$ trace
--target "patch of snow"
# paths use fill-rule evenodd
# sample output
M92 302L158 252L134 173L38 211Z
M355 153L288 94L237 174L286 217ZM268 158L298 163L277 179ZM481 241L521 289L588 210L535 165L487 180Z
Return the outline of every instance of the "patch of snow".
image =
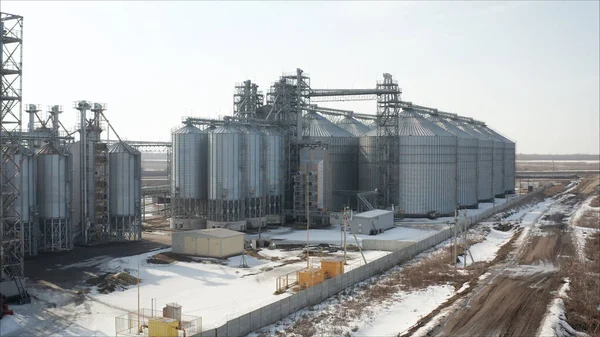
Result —
M443 303L455 293L453 286L447 285L442 286L432 286L425 289L408 293L402 294L400 300L393 303L390 307L377 312L373 319L358 330L353 336L397 336L399 332L407 330L415 324L424 316L428 314Z
M570 283L567 277L564 284L559 289L557 297L552 300L543 319L536 335L538 337L552 336L563 337L589 337L586 333L579 332L573 329L566 321L564 303L564 298L566 298Z
M21 325L16 321L14 317L10 315L7 315L0 319L0 336L5 337L14 336L23 329Z
M100 255L102 256L98 256L76 263L60 267L60 270L64 270L72 268L78 268L93 267L101 265L113 259L112 257L105 255Z
M455 292L458 294L459 294L463 292L469 288L470 287L469 282L465 282L462 286L458 291Z
M493 260L496 256L498 251L505 243L509 241L512 236L516 232L513 230L504 232L493 229L492 228L484 241L470 246L470 251L475 262L479 262L483 261L488 262ZM464 266L464 261L465 257L468 265L472 264L471 257L467 253L467 256L463 255L459 257L460 262L456 265L460 267Z

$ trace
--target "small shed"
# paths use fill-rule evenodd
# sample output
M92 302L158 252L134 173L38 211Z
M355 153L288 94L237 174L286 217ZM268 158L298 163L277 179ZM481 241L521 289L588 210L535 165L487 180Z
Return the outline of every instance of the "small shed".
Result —
M394 215L393 211L381 210L373 210L361 213L354 214L351 221L351 231L355 234L367 234L374 235L382 232L394 226Z
M206 257L225 258L242 254L244 247L244 234L236 231L222 228L215 228L213 229L205 229L177 232L172 234L172 252L174 253Z

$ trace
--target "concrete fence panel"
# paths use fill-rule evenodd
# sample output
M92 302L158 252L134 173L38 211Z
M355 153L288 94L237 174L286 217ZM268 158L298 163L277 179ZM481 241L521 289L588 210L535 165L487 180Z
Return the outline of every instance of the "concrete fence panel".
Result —
M308 299L308 295L307 290L302 290L302 291L298 293L298 306L299 310L303 308L304 308L308 307L309 303Z
M289 297L288 296L289 302L289 307L290 313L293 313L299 310L300 310L299 298L299 294L295 294Z
M292 313L292 312L290 309L290 298L288 297L283 299L282 299L278 302L280 302L280 308L281 316L284 317L285 317Z
M240 329L240 318L236 318L231 320L226 323L227 331L227 336L230 337L237 336L241 336L242 334L241 330Z
M216 329L211 329L209 330L204 331L199 335L202 337L216 337L217 335Z
M262 310L258 309L253 311L250 314L250 318L251 330L254 331L259 329L264 326L262 324L262 318L261 311Z
M238 322L239 320L239 331L240 329L239 335L243 335L243 332L248 331L254 331L252 330L251 321L251 317L250 313L249 313L239 317Z
M314 286L307 289L308 291L309 305L312 306L317 304L321 302L321 292L322 284L318 284Z
M227 331L227 324L224 325L217 328L216 329L216 336L219 337L233 337L233 335L229 335Z

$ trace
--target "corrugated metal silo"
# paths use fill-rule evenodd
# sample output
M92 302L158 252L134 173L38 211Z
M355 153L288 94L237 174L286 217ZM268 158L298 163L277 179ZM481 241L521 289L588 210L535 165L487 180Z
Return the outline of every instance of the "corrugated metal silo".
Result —
M281 223L283 219L281 217L283 209L283 181L284 177L283 173L284 161L284 139L282 134L273 128L263 128L262 131L264 135L265 148L264 163L264 170L266 177L266 194L264 207L268 223Z
M353 135L359 137L365 134L371 130L371 128L352 117L347 116L335 123L338 126Z
M436 125L412 109L402 110L399 119L399 133L398 170L399 174L398 189L399 193L397 202L398 210L408 217L422 217L434 213L439 216L452 215L457 207L456 197L457 143L457 137Z
M184 229L194 229L203 227L203 220L201 216L205 207L207 197L208 183L208 137L207 133L190 124L188 124L172 132L172 154L171 185L172 195L171 205L172 209L171 228Z
M356 193L358 189L358 148L359 138L346 131L315 112L309 112L304 117L307 123L307 128L304 132L303 136L313 141L319 141L323 144L327 144L327 149L329 156L332 180L329 184L332 195L330 209L334 211L343 209L344 205L348 205L352 207L356 206Z
M359 142L358 172L359 182L359 190L364 191L373 191L378 188L378 178L377 163L378 159L377 148L377 130L373 129L360 137Z
M241 152L244 148L245 135L237 128L231 125L222 125L209 132L208 152L209 162L208 217L207 228L218 227L227 228L235 230L245 230L246 225L244 201L245 197L242 179L244 160Z
M515 185L516 145L513 141L504 136L492 129L486 126L485 128L488 132L501 139L504 143L504 182L505 192L509 194L515 194Z
M460 208L478 208L477 185L477 162L478 140L448 120L436 114L427 116L431 121L445 130L458 137L457 142L457 200Z
M20 195L13 202L13 207L8 208L6 213L7 217L19 217L23 227L24 245L24 253L29 256L38 255L39 227L37 221L37 210L36 179L37 181L36 171L35 158L30 150L25 148L14 148L2 150L12 155L13 160L2 163L2 174L6 177L13 177L12 181L16 186L20 186ZM21 171L19 175L16 163L21 163Z
M111 240L122 241L139 240L141 237L141 153L134 148L124 143L120 142L113 145L109 148L109 213L111 228Z
M504 169L505 169L504 163L505 147L505 143L501 137L490 132L488 129L481 125L477 124L473 124L473 127L482 133L488 135L493 141L493 169L492 173L493 187L493 192L494 196L500 197L504 196L505 192Z
M193 125L186 125L172 132L172 191L173 195L188 199L206 199L206 181L207 177L205 164L206 160L207 151L206 147L207 135Z
M477 190L478 202L486 202L493 199L493 191L492 187L493 183L492 175L493 167L493 140L486 134L480 132L475 129L471 123L465 123L467 122L453 120L449 122L454 124L473 137L477 139L478 144L477 155Z
M53 143L48 143L40 148L37 152L37 185L39 214L41 235L40 246L40 250L47 251L53 251L68 250L73 248L73 240L71 224L71 157L69 153L57 147Z
M263 134L255 127L246 125L241 128L243 135L243 147L241 153L245 155L243 166L242 179L245 202L245 216L249 227L256 227L266 225L266 215L264 209L264 203L263 199L265 195L264 185L266 177L264 167L264 141Z

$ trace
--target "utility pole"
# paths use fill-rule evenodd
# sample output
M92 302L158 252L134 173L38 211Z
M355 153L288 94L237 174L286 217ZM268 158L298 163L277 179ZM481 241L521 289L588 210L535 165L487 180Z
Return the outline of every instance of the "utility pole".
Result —
M308 167L309 163L306 163L305 169L306 181L306 187L305 185L306 193L305 200L306 206L305 204L306 210L307 234L306 259L307 257L307 269L311 268L310 267L309 254L309 240L310 220L309 199L309 172Z
M343 234L343 240L344 258L344 264L347 264L347 233L348 207L345 207L344 214Z
M453 264L456 271L457 248L457 220L458 208L456 208L455 211L453 231L454 233L454 238L453 257Z
M258 235L259 243L261 239L261 235L262 219L262 197L260 197L259 200L259 231Z

